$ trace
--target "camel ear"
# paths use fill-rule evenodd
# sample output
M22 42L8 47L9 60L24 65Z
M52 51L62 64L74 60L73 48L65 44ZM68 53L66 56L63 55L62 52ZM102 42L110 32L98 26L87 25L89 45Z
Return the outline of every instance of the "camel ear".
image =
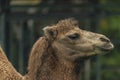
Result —
M56 37L57 35L57 31L53 28L55 27L51 27L47 26L48 27L43 28L44 33L48 38L52 39Z

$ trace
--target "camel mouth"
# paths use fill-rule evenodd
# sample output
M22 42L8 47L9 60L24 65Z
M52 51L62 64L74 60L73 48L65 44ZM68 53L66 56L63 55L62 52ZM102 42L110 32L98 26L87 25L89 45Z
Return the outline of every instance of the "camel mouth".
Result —
M112 44L108 44L100 47L98 47L101 51L105 52L109 52L113 50L114 49L114 45Z
M100 50L106 52L112 51L114 49L112 48L108 48L100 47Z

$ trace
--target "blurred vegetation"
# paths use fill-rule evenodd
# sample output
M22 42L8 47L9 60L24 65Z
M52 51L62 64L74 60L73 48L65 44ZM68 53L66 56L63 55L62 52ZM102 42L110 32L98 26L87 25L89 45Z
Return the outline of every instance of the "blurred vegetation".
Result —
M41 0L11 0L10 4L13 5L32 5L30 4L34 5L37 4L41 2Z
M107 35L111 38L120 38L120 22L119 24L120 20L120 16L116 15L112 16L106 17L101 20L101 31Z
M118 3L119 5L120 1L120 0L101 0L99 1L103 4L112 3L116 3L114 4Z
M105 70L101 73L104 74L102 76L102 80L119 80L120 78L120 69L119 71L111 70L107 71L109 70Z
M101 72L101 77L102 75L101 79L104 80L119 80L120 78L120 15L114 15L116 14L110 15L108 17L107 13L101 20L100 22L100 26L101 32L109 37L113 42L115 46L115 47L114 51L109 54L106 55L101 57L102 64L101 69L102 67ZM105 7L106 10L111 12L112 13L120 13L120 8L119 3L120 5L120 0L100 0L101 4L105 4L110 5L111 3L111 6L109 7Z
M116 11L118 12L118 11L120 11L120 5L119 5L120 4L120 0L100 0L100 4L104 5L104 9L111 12L116 12ZM107 5L109 5L107 6ZM103 7L103 6L102 6ZM108 6L109 6L109 7Z

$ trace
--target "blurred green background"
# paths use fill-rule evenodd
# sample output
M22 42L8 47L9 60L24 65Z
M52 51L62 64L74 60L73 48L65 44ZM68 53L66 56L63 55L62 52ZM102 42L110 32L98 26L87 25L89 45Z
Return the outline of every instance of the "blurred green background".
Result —
M120 80L120 0L0 0L0 43L1 45L4 49L9 59L12 63L15 68L21 73L24 74L27 72L27 68L28 56L30 52L30 50L33 44L39 37L43 35L43 33L42 28L48 25L54 24L55 23L59 20L71 17L75 17L76 19L80 21L80 28L88 30L95 32L101 33L109 37L114 44L115 45L115 49L111 52L110 53L103 56L98 56L90 60L86 61L84 71L82 75L82 80Z

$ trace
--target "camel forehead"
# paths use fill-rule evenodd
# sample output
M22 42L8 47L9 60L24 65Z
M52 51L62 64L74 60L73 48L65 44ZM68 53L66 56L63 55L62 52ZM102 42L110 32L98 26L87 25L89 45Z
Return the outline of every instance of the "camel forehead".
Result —
M78 25L78 21L72 18L70 18L63 20L59 21L56 25L56 28L58 32L68 32L70 30L79 29L80 31L80 29Z

